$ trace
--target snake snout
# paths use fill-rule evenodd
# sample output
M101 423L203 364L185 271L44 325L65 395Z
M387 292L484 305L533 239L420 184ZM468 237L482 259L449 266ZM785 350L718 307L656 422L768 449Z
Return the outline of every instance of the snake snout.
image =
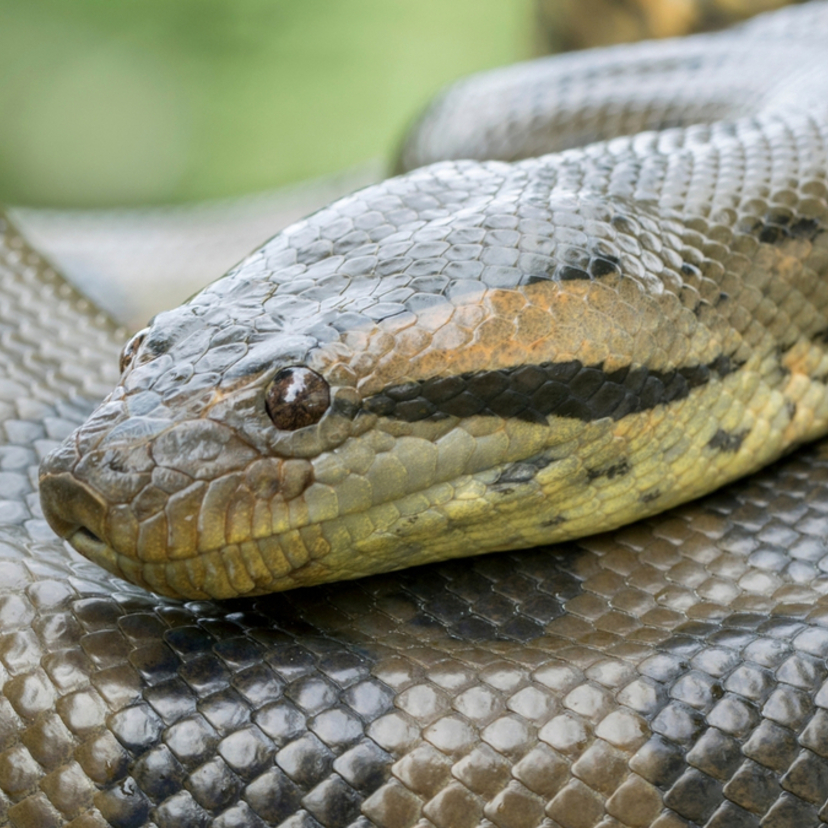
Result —
M70 474L45 472L40 480L41 502L45 518L56 533L66 540L86 557L111 571L118 573L114 559L114 553L104 539L104 526L107 509L102 498Z

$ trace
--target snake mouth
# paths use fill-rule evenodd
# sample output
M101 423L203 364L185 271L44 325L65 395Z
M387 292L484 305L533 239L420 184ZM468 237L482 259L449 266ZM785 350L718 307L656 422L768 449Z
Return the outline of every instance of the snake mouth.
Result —
M103 549L107 548L107 544L93 532L85 526L80 526L65 538L70 544L83 554L88 557L93 555L98 556Z
M113 574L121 578L125 576L118 564L118 556L114 549L87 527L82 524L63 538L79 553L87 559Z
M123 577L117 562L117 553L101 536L106 513L106 506L99 496L69 473L46 474L40 479L41 502L45 518L55 532L83 556L116 575Z

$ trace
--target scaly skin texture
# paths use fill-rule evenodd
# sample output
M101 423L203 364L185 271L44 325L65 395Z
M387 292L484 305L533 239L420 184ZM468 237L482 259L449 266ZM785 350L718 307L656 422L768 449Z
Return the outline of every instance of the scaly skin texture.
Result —
M614 532L539 550L489 555L254 599L181 603L148 594L82 559L55 537L40 514L36 488L38 462L71 432L115 381L122 334L74 292L5 224L0 241L0 825L16 828L134 826L425 828L541 826L545 828L824 826L828 793L828 580L828 446L822 442L714 495ZM788 223L766 227L764 243L799 244ZM533 473L514 463L511 486ZM723 450L738 441L731 431L716 440ZM732 376L719 365L717 383Z
M453 88L426 113L402 153L408 167L445 157L520 157L594 137L608 141L516 163L462 161L438 163L357 193L289 228L182 307L162 314L128 348L117 389L41 468L42 499L49 523L90 559L142 586L170 596L228 598L350 578L448 558L566 540L621 525L698 496L757 468L828 429L826 333L828 327L828 206L826 200L828 89L823 37L828 28L822 5L750 24L734 33L542 61L474 78ZM293 369L318 378L327 396L316 416L299 424L288 401L266 407L273 385ZM673 124L694 124L619 139L613 135Z
M80 423L113 381L123 334L85 302L5 224L0 239L0 825L4 828L202 828L343 828L453 828L457 826L556 828L685 828L733 826L822 826L828 773L828 444L811 445L778 465L704 499L618 531L551 548L484 556L254 599L183 603L154 596L103 571L66 548L41 518L35 486L38 462Z

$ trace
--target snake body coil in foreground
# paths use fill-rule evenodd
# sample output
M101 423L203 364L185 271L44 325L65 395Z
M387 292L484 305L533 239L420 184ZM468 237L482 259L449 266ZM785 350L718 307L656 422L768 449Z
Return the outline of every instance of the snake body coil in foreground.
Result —
M551 549L499 554L254 599L181 603L152 597L67 552L38 515L34 471L41 456L44 512L89 557L156 590L196 598L246 594L401 566L408 562L569 537L659 510L745 473L827 428L828 267L828 4L816 3L757 21L733 33L594 53L508 70L450 93L424 119L403 154L410 165L430 161L438 133L443 156L526 155L602 138L608 142L516 164L448 162L367 189L290 228L184 307L162 315L125 349L117 391L70 437L114 373L117 336L8 228L3 245L0 521L0 820L15 826L456 826L523 827L816 826L828 821L828 626L825 607L828 449L821 444L706 499L624 529ZM448 110L481 118L469 133L443 120ZM486 105L501 96L515 104L486 122Z

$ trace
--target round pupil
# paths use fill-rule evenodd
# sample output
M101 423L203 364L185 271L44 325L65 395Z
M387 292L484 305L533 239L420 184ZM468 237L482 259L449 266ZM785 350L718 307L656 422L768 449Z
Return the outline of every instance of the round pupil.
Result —
M318 374L306 368L295 367L281 370L275 377L265 399L265 406L268 414L276 427L282 430L296 430L316 423L322 418L330 403L330 391L327 382Z

